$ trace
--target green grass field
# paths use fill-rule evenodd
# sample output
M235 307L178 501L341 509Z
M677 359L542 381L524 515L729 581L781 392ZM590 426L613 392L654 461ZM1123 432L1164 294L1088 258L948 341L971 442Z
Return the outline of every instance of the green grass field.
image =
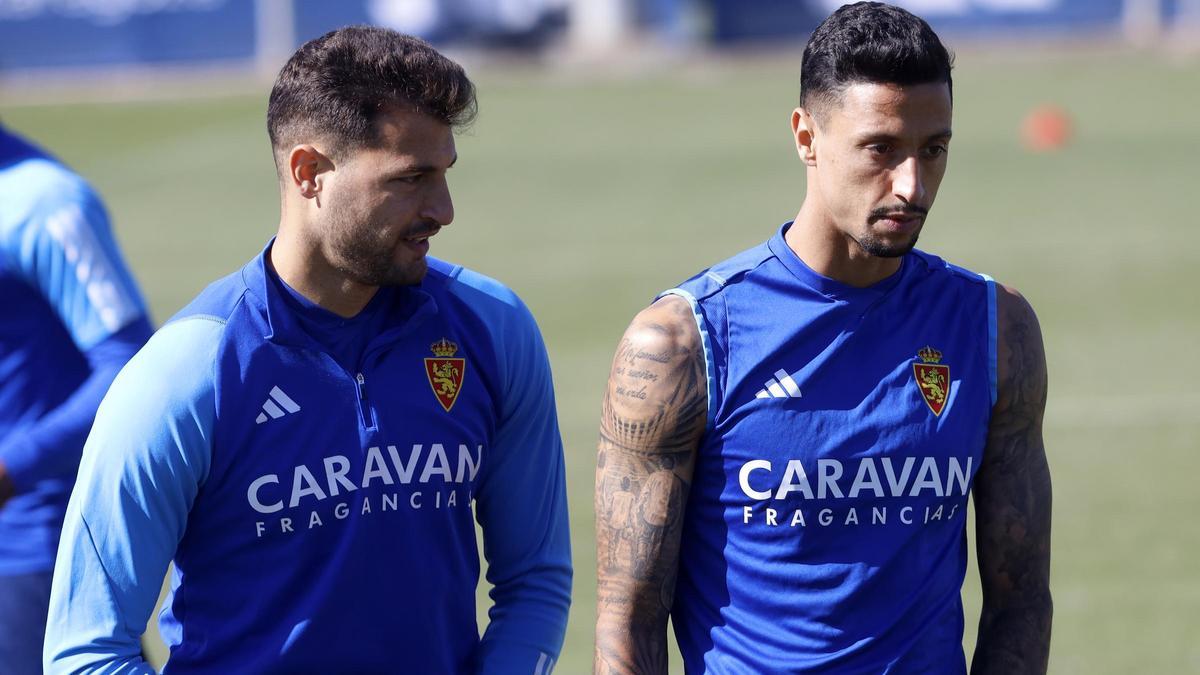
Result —
M1053 586L1056 608L1052 673L1200 673L1200 424L1200 304L1197 185L1200 180L1200 67L1148 56L1104 53L1028 55L964 51L956 72L956 125L948 176L920 243L923 248L1020 288L1039 310L1052 378L1045 433L1055 487ZM717 260L762 241L797 211L805 189L802 169L791 148L787 120L796 97L798 57L793 55L691 65L625 78L485 70L479 73L481 116L459 143L460 161L452 173L457 221L434 240L433 253L498 277L522 294L540 321L554 365L567 460L576 571L575 600L559 673L583 673L590 669L594 587L592 489L597 413L612 351L627 321L657 293ZM20 104L21 92L0 93L4 122L51 147L94 182L107 199L123 246L160 323L212 280L236 268L257 252L277 222L277 193L263 122L267 85L254 95L169 97L153 102L53 105ZM1057 102L1075 117L1075 141L1056 154L1028 155L1016 141L1023 113L1040 102ZM971 568L966 585L968 654L973 644L979 591Z

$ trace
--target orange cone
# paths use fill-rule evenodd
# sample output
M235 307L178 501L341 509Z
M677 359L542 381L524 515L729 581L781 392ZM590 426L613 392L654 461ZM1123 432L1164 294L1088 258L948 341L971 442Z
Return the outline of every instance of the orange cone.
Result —
M1021 142L1026 149L1033 152L1049 152L1059 150L1067 144L1072 134L1072 124L1070 116L1061 108L1052 104L1044 104L1036 107L1025 116L1021 128Z

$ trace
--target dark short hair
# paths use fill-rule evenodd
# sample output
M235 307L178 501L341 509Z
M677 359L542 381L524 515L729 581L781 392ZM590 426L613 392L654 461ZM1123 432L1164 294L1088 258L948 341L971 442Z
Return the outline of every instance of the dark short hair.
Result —
M818 26L808 41L802 59L800 104L807 109L813 105L836 100L848 85L861 82L908 85L944 82L952 89L951 73L953 58L928 23L904 9L878 2L860 2L840 7Z
M421 39L379 27L353 26L336 30L304 43L282 68L274 84L268 104L267 124L272 146L276 153L308 138L323 137L333 140L332 153L337 154L353 148L371 147L378 143L376 116L392 106L405 107L433 117L457 130L471 123L476 113L475 89L462 68Z

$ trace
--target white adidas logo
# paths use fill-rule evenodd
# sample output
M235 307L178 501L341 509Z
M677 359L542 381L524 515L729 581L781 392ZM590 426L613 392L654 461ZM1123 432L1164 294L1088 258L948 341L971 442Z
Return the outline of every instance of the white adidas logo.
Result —
M764 389L760 390L755 394L755 398L802 398L801 391L796 383L790 375L784 370L780 369L774 373L775 377L768 380L765 384Z
M256 424L261 424L271 419L278 419L286 414L298 412L301 408L296 402L287 395L277 386L274 386L271 390L268 398L262 407L264 412L260 413L256 419Z

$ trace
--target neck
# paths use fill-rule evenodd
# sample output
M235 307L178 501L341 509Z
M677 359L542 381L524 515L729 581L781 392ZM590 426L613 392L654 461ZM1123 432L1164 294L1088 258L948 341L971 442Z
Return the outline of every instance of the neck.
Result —
M269 254L269 261L278 276L290 287L315 304L343 318L350 318L360 313L377 291L378 287L361 284L349 278L330 264L321 248L320 243L301 236L299 228L281 222L278 234Z
M903 258L886 258L870 255L855 241L840 230L814 200L806 199L785 237L786 243L809 268L821 275L851 286L861 288L870 286L894 274L900 267Z

